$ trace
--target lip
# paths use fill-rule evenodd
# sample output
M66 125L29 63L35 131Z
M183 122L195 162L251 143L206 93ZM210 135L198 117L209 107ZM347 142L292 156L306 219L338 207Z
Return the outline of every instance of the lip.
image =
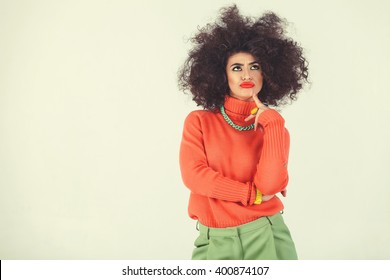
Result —
M252 82L244 82L240 84L240 87L245 88L252 88L256 85Z

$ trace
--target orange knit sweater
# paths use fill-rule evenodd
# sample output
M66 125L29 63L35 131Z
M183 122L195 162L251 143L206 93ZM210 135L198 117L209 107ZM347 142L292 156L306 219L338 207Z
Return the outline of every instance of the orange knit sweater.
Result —
M224 119L219 110L215 112L204 110L197 110L190 113L185 120L180 152L180 165L183 182L191 191L188 210L190 217L209 227L226 227L237 226L254 220L262 216L267 216L275 214L283 209L283 205L280 199L276 196L268 201L264 201L260 204L253 204L256 194L257 187L263 195L277 194L286 187L288 180L287 166L289 147L289 135L284 126L284 119L277 111L270 109L261 113L258 120L262 129L246 131L239 131L230 126ZM246 126L254 123L243 121L250 114L250 110L256 106L255 102L246 102L227 96L224 103L225 111L231 120L236 124Z

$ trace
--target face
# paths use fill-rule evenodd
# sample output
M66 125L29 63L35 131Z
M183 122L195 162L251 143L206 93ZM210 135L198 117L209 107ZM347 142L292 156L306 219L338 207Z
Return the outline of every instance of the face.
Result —
M240 52L229 56L226 67L226 71L230 92L230 96L241 100L248 101L253 101L252 94L258 94L262 88L263 82L263 78L259 62L250 53Z

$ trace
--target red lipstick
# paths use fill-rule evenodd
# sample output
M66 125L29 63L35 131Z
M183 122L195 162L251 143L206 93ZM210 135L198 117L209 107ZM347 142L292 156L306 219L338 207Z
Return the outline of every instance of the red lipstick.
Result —
M256 85L252 82L242 82L240 85L240 87L245 88L252 88Z

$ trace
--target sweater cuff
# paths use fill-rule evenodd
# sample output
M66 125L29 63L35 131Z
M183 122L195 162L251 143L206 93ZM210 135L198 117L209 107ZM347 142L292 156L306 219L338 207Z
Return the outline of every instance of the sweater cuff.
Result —
M234 201L240 201L244 206L248 205L248 189L251 189L252 184L248 183L239 183L236 181L230 180L226 178L222 179L223 178L217 178L215 182L216 187L212 190L211 195L213 197L218 197L223 200ZM252 190L250 194L252 195Z
M261 113L259 117L258 122L264 127L271 123L279 124L283 126L284 126L284 119L276 110L272 109L268 109Z
M247 205L253 205L255 201L256 197L256 185L255 187L254 183L248 183L249 185L248 203Z

